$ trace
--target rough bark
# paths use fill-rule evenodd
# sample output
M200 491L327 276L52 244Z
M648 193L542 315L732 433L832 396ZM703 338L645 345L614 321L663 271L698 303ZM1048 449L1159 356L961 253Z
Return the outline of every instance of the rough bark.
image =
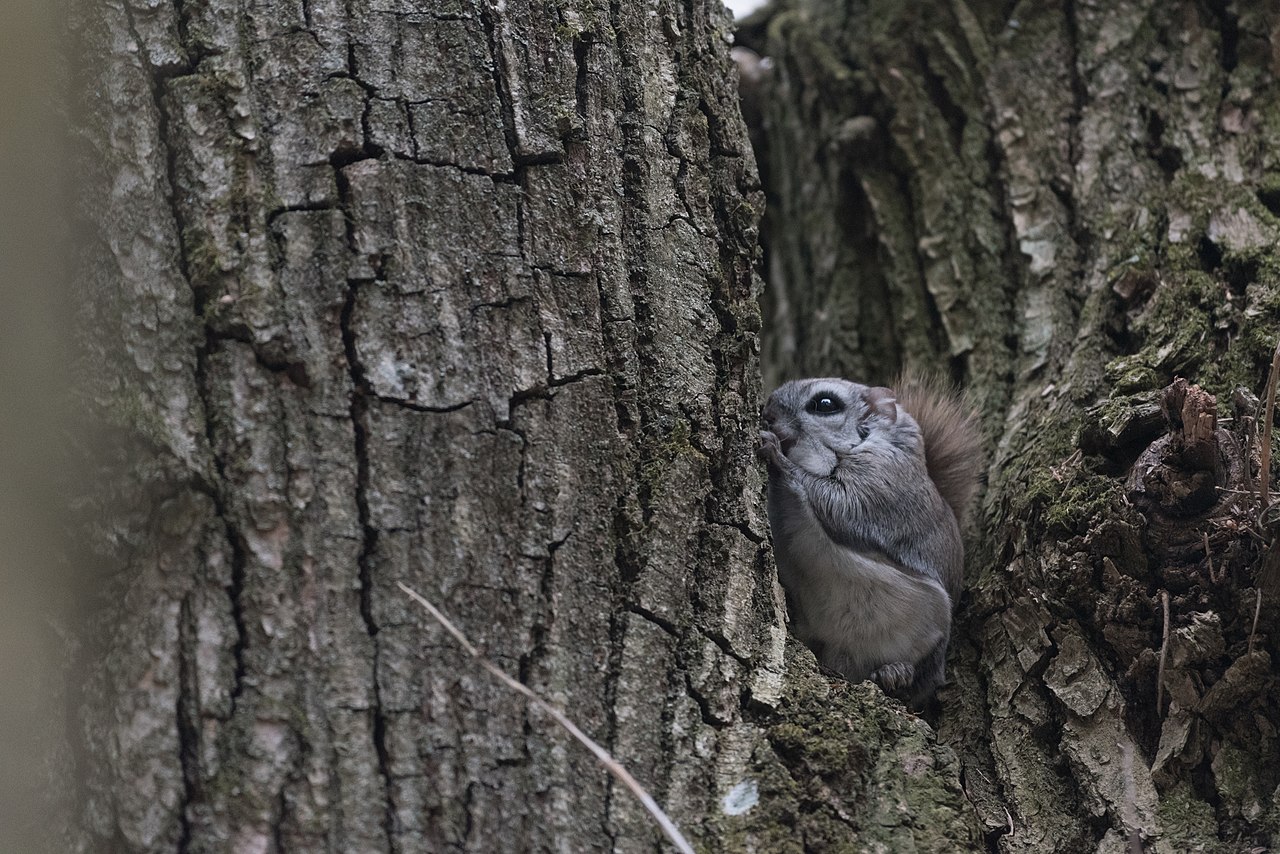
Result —
M902 366L939 367L968 384L984 414L992 457L983 519L976 532L938 735L961 756L964 786L994 851L1238 851L1269 844L1280 827L1276 601L1264 595L1257 636L1250 639L1259 567L1274 526L1247 492L1258 474L1253 403L1237 387L1261 392L1274 346L1280 285L1279 20L1264 4L1192 2L826 2L793 0L748 21L741 39L770 60L749 93L766 192L765 375L842 374L884 383Z
M705 850L893 849L914 836L936 850L977 840L952 753L930 741L928 728L871 689L818 678L810 655L787 644L753 456L758 408L756 229L761 199L728 57L728 19L717 3L272 2L117 0L79 5L73 17L79 117L81 373L86 408L110 424L92 446L97 488L86 511L85 625L70 709L81 810L67 847L87 851L343 851L652 850L661 843L637 805L548 720L505 693L395 588L403 580L440 605L499 663L555 703L616 754Z

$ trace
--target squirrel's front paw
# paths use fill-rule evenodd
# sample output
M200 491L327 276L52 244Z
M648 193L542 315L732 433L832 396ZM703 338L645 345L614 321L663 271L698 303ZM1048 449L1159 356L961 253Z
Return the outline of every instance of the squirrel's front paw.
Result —
M759 432L760 444L757 450L757 456L772 468L782 469L784 457L779 437L771 431L763 430Z
M907 663L892 663L884 665L872 672L871 679L881 686L886 693L894 693L909 687L914 679L914 665Z

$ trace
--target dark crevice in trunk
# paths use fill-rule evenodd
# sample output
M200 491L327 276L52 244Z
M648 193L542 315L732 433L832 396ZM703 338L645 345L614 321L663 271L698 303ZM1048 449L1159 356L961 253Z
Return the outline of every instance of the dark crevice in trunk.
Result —
M897 331L892 290L885 272L889 263L884 246L876 237L875 215L862 183L862 178L852 164L841 171L840 200L836 215L843 232L855 255L864 260L856 273L857 299L850 304L857 312L858 352L876 354L875 374L864 379L869 382L888 384L900 373L903 364L902 337Z
M608 662L603 689L607 704L605 748L614 751L620 726L617 710L625 649L631 618L628 610L635 597L631 586L642 575L646 561L639 540L647 511L643 467L648 451L647 422L644 392L646 370L642 354L607 332L610 370L614 377L615 409L619 427L632 451L620 466L626 479L619 491L613 514L614 568L619 583L614 584ZM629 272L633 309L632 321L638 337L644 337L648 276L645 261L646 221L649 214L643 180L643 129L638 119L643 103L643 91L638 70L640 66L622 19L625 8L621 0L609 0L608 18L622 70L617 82L622 108L617 118L621 161L621 241L625 266ZM613 816L614 797L630 797L610 777L606 790L602 826L614 849L618 844ZM611 310L604 286L600 283L601 309L604 316L616 316L619 312ZM635 364L635 386L628 380L628 365Z
M588 59L590 54L590 42L586 37L587 33L576 33L573 39L573 50L575 65L575 100L578 116L585 121L589 115Z
M1003 274L1001 306L1005 306L1003 348L1003 360L1006 365L1014 364L1019 349L1014 310L1017 301L1018 285L1022 276L1022 262L1016 230L1011 217L1004 216L997 219L1003 238L998 268ZM994 134L988 137L984 149L989 175L990 194L993 202L999 204L1002 211L1007 211L1010 205L1009 186L1005 176L1006 163ZM1002 404L1012 395L1014 379L1012 369L997 376L980 377L969 373L970 365L966 364L963 376L952 376L958 387L965 387L965 380L989 383L998 393ZM974 506L981 507L987 492L986 476ZM1073 215L1070 202L1064 201L1068 214L1068 231Z
M513 163L518 165L521 161L519 139L516 127L515 106L506 70L506 61L501 42L499 9L487 3L480 3L478 7L478 16L486 34L490 53L491 75L495 95L499 101L505 139ZM517 180L523 186L524 180Z
M952 150L958 155L961 153L964 133L968 120L966 112L957 105L951 96L944 78L934 71L929 61L930 53L922 43L915 46L915 59L920 69L924 91L950 130Z
M929 288L923 259L919 251L912 251L910 261L914 275L918 283L929 319L926 325L929 340L934 355L948 354L950 350L942 320L942 314L935 297ZM917 201L913 193L910 174L904 170L893 168L892 175L905 210L913 247L918 246L921 218L916 207ZM906 153L899 148L901 155L905 157Z
M383 825L390 852L399 851L398 833L386 733L387 723L381 696L379 628L374 612L373 564L378 542L378 531L371 523L368 499L370 476L367 415L371 390L360 360L353 317L362 282L348 279L348 291L340 316L340 329L351 384L349 417L351 421L357 470L355 499L362 540L358 557L359 609L373 649L371 680L373 697L372 736L385 794L385 811ZM334 172L341 206L346 217L348 247L353 256L358 256L350 184L340 163L334 162Z
M212 329L205 322L208 293L195 285L188 263L189 248L186 242L186 222L178 198L178 162L174 144L171 118L165 100L164 86L167 75L157 72L150 76L153 103L157 113L157 136L165 158L167 186L166 199L169 205L177 241L177 264L182 277L191 291L193 308L197 322L203 327L203 335L196 343L195 383L204 415L204 427L207 450L214 467L214 482L203 486L215 504L216 515L224 524L231 557L230 582L227 590L237 637L233 645L234 679L230 694L232 718L243 690L246 670L246 651L249 645L248 632L242 604L245 584L246 548L225 497L226 484L225 463L218 451L216 428L211 413L217 411L209 381L209 360L218 345ZM139 45L145 44L138 33L129 6L125 3L124 8L131 34ZM186 47L185 10L178 6L182 42Z
M198 643L197 629L190 593L180 603L178 631L179 645L178 656L178 694L176 714L180 758L184 785L183 801L179 817L181 830L177 845L178 854L189 852L192 839L191 808L201 799L200 740L200 698L195 657Z
M1207 235L1202 235L1197 243L1196 251L1201 269L1207 273L1214 273L1221 267L1223 259L1223 253L1220 247L1209 239Z
M207 491L214 503L217 518L223 522L231 558L230 576L227 594L231 603L231 614L236 630L236 638L232 652L234 663L234 682L230 693L231 707L228 719L234 718L238 702L243 692L247 670L246 657L250 643L243 601L246 586L247 546L234 519L234 514L225 497L228 480L225 469L225 461L220 452L216 425L209 414L218 410L210 389L208 361L218 346L212 329L206 328L205 344L197 352L196 379L206 417L206 439L214 463L216 478Z
M1219 23L1219 63L1227 78L1238 65L1239 31L1239 17L1232 9L1231 0L1208 0L1208 8ZM1223 94L1230 90L1229 78L1223 82Z
M1275 186L1257 189L1256 194L1259 201L1273 216L1280 218L1280 186Z
M604 737L601 744L612 753L615 745L618 728L617 709L618 689L622 667L622 652L624 647L627 622L627 614L615 608L609 620L609 649L604 678L603 695L606 706L606 716ZM612 803L616 788L611 775L606 782L603 805L599 818L602 832L610 841L610 850L617 849L617 836L611 824Z
M1086 85L1081 73L1080 36L1077 0L1064 0L1063 6L1068 50L1066 61L1072 100L1072 109L1068 121L1067 135L1069 172L1066 178L1070 185L1050 180L1048 187L1064 205L1068 218L1067 225L1068 233L1082 256L1088 252L1087 236L1082 229L1077 206L1076 189L1074 185L1079 165L1081 147L1080 128L1088 96Z
M286 793L286 786L282 786L277 796L276 811L270 826L272 838L273 849L276 854L284 854L288 851L284 839L284 829L288 807Z
M1146 109L1146 124L1148 136L1148 153L1161 169L1168 180L1183 167L1183 159L1180 151L1174 146L1167 143L1164 138L1165 128L1164 120L1160 112L1154 109Z
M684 673L684 692L693 699L699 709L700 718L703 724L715 730L723 730L728 722L719 718L712 709L710 700L697 689L688 670L682 664L682 669ZM669 751L664 751L664 756L672 757L668 766L674 763L674 756Z
M206 54L198 45L194 45L189 35L189 22L190 14L187 9L187 0L172 0L178 40L179 45L186 56L181 68L161 69L161 73L168 77L179 76L193 73ZM121 5L129 19L135 38L138 34L134 27L133 10L128 2ZM137 43L140 47L147 43L140 39Z
M573 534L568 534L565 538L547 544L548 554L542 561L543 566L539 578L538 592L540 600L538 612L533 621L528 652L520 657L519 682L529 685L533 676L533 670L537 663L547 656L547 640L556 617L554 605L555 573L555 554ZM523 481L523 458L520 476Z

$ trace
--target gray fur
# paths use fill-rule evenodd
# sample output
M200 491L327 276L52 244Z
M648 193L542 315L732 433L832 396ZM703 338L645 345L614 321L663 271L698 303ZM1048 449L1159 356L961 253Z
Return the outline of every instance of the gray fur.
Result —
M960 590L963 568L963 548L958 520L928 474L920 428L887 390L829 378L787 382L771 395L763 413L770 429L762 431L760 454L769 466L769 514L780 578L791 598L794 632L820 654L820 663L854 681L871 678L917 705L927 700L941 683L953 603ZM822 414L805 409L818 392L835 396L844 407L840 413Z

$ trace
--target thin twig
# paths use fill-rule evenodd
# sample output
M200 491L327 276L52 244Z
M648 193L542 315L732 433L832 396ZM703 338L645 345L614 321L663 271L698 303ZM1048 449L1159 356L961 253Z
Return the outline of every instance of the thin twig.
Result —
M1157 676L1157 713L1163 717L1163 701L1164 679L1169 642L1170 620L1170 606L1168 590L1162 590L1161 594L1163 617L1163 632Z
M1252 466L1254 444L1257 440L1257 425L1255 416L1248 416L1243 419L1243 434L1245 445L1243 456L1244 462L1243 470L1244 492L1252 495L1256 495L1256 488L1253 477Z
M1212 583L1218 583L1219 579L1216 577L1211 554L1209 541L1208 530L1202 531L1203 542L1203 546L1206 558L1209 578ZM1224 564L1224 578L1226 568Z
M1267 545L1269 550L1275 547L1273 534L1267 520L1267 512L1270 501L1270 475L1271 449L1274 425L1274 414L1277 379L1280 374L1280 343L1277 343L1267 380L1265 413L1263 433L1260 439L1259 505L1258 524L1262 531L1264 541ZM1256 631L1261 609L1264 584L1264 576L1269 576L1267 562L1268 551L1256 581L1257 588L1255 610L1248 643L1248 654L1253 652Z
M1248 495L1254 497L1258 496L1256 489L1245 489L1216 486L1213 488L1219 492L1234 495Z
M574 738L589 750L606 770L631 791L658 824L667 837L681 854L694 854L694 850L672 821L630 773L601 746L585 734L559 710L542 699L527 686L513 678L486 658L448 618L425 598L402 582L396 582L402 591L418 603L485 669L507 686L547 713Z
M1256 632L1259 619L1262 601L1262 583L1257 583L1255 610L1248 642L1247 653L1251 655L1253 651Z
M1277 380L1277 376L1280 372L1280 343L1278 343L1274 353L1267 382L1264 427L1260 442L1260 472L1259 499L1264 512L1270 501L1269 485L1272 436L1274 424L1274 412Z

